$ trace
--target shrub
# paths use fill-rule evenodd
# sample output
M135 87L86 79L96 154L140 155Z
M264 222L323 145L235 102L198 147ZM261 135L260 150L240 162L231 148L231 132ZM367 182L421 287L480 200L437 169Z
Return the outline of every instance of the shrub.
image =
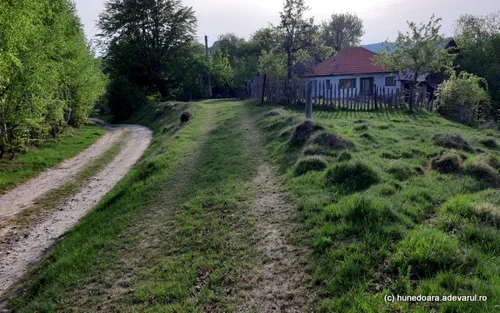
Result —
M323 148L328 149L352 149L355 147L353 143L339 135L330 133L323 132L323 133L318 134L313 141L315 143L323 146Z
M486 183L492 187L496 187L500 186L500 174L493 168L487 164L480 161L476 161L469 164L466 168L466 173L477 180L482 181Z
M191 114L188 112L183 112L180 117L181 124L183 124L189 121L191 117Z
M415 172L407 166L405 164L398 162L394 162L396 163L392 163L387 171L389 173L398 180L403 181L408 179L415 174Z
M493 139L484 139L479 141L479 143L480 143L486 147L489 148L493 149L497 149L498 147L498 146L497 142Z
M432 169L436 170L439 172L444 174L449 173L458 172L462 167L462 161L459 155L453 152L449 152L435 158L431 161L431 165Z
M457 76L454 74L447 80L440 84L436 93L438 97L440 113L456 121L472 124L477 124L476 116L480 111L485 112L490 104L490 98L488 92L480 86L487 83L485 79L466 72L462 72Z
M313 124L313 122L309 120L307 120L297 125L294 130L292 135L291 142L294 145L300 145L304 143L318 130L324 129L322 127L317 125Z
M469 151L471 151L471 148L468 142L459 135L455 134L436 134L431 138L433 139L435 144L446 148L455 149L459 149Z
M422 226L418 226L407 234L404 239L399 242L396 246L394 257L390 260L389 264L394 270L402 268L406 270L410 265L416 274L421 277L431 277L439 271L451 269L457 266L464 264L464 258L460 251L459 245L458 241L435 229Z
M372 185L378 183L380 179L379 173L371 166L360 161L346 163L338 164L329 169L325 174L325 178L327 185L337 185L346 192L352 192L364 190L368 188Z
M300 159L297 163L295 167L295 175L297 176L302 175L310 171L323 171L327 166L327 162L323 159L319 157L313 157L315 156L311 157L308 157Z

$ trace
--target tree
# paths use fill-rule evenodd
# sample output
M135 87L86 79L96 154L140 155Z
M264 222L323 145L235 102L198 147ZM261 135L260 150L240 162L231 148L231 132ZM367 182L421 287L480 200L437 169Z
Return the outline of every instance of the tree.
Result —
M126 77L128 81L150 95L159 94L162 99L174 98L178 93L181 87L183 67L184 62L177 61L186 57L191 51L196 25L196 20L192 8L183 6L180 0L108 0L105 4L105 11L100 14L98 24L100 30L101 46L105 48L107 65L111 74L111 79Z
M398 36L395 42L391 45L386 41L385 49L379 52L379 54L374 58L374 62L391 70L399 73L400 77L405 77L409 76L410 86L409 111L413 112L413 106L415 89L417 82L419 76L426 76L432 72L450 71L453 66L453 62L455 55L448 52L444 47L445 39L439 32L441 27L440 23L441 19L432 15L428 23L422 23L418 25L413 22L408 22L409 29L406 33L398 32Z
M229 61L228 53L220 50L216 50L215 52L211 54L210 65L212 78L214 83L214 88L219 89L221 94L225 92L231 91L234 87L234 72L232 67Z
M440 109L440 113L460 122L466 122L473 125L477 122L477 116L486 112L490 104L490 98L487 89L487 81L473 74L462 71L458 76L453 73L451 77L439 85L437 92Z
M335 14L334 12L328 20L322 22L321 31L322 38L326 46L332 47L337 52L345 48L359 45L361 41L361 38L364 34L363 20L355 14L347 13Z
M460 54L458 72L464 71L472 73L485 78L488 82L490 94L494 104L493 108L496 109L500 108L500 78L498 74L500 70L500 10L499 12L490 14L486 16L475 16L468 14L464 14L456 21L454 33L454 38L457 43Z
M287 65L287 78L286 85L293 79L293 70L296 58L296 54L301 50L312 46L313 34L317 32L318 27L314 23L313 17L308 20L304 19L304 14L309 8L305 5L304 0L285 0L283 12L280 12L281 23L278 27L280 44L286 55Z
M86 121L95 101L104 90L105 78L96 62L92 51L85 41L82 26L77 16L73 3L67 0L38 0L14 1L0 0L0 6L7 9L0 11L0 158L8 151L13 158L16 153L24 151L28 145L45 140L49 135L56 136L69 125L78 126Z

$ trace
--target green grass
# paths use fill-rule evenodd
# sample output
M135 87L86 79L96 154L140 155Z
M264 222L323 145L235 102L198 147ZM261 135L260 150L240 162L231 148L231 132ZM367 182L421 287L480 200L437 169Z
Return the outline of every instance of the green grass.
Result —
M32 178L41 172L53 166L66 159L73 157L88 147L104 134L105 130L99 127L93 126L84 126L77 129L72 129L56 140L50 140L42 144L38 147L31 147L27 153L19 155L12 161L5 159L7 158L0 159L0 194L11 188Z
M260 121L260 127L266 137L267 149L274 163L280 168L289 189L289 197L299 208L306 230L304 235L311 238L316 260L313 265L316 284L321 288L315 304L316 312L494 312L500 304L500 238L498 231L500 196L497 187L499 174L497 146L492 143L500 138L498 133L488 133L446 120L433 113L419 111L412 114L397 110L385 110L369 112L325 111L314 111L314 125L352 145L319 145L314 136L300 145L291 141L290 129L304 120L303 110L256 106L249 102L253 115ZM488 295L488 302L412 303L384 303L384 295L390 293L405 295ZM325 170L308 171L302 175L297 175L297 164L304 156L321 158L329 163ZM449 156L453 156L458 166L448 165ZM430 166L434 159L434 167L445 169L441 173Z
M245 146L241 121L237 109L238 103L223 101L208 101L203 103L187 104L166 103L146 106L131 122L138 122L151 127L154 132L153 142L137 165L132 170L79 225L72 229L44 258L40 264L30 270L20 283L11 302L14 312L98 311L115 312L199 312L213 310L224 312L233 311L238 292L244 285L240 275L249 268L255 253L255 246L252 240L255 227L248 211L253 190L252 179L256 168L251 153ZM186 125L180 127L179 116L186 109L194 116Z

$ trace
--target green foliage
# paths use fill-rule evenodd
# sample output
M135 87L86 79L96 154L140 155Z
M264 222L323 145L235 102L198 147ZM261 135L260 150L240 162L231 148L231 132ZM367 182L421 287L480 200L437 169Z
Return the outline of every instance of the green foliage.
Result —
M380 175L373 167L359 160L346 163L336 164L325 173L325 180L328 186L338 186L343 191L348 193L357 191L361 191L366 189L380 181Z
M439 109L440 113L454 120L464 123L464 122L473 125L477 125L478 121L484 119L484 114L489 111L490 102L490 98L486 89L481 86L487 86L487 81L484 79L463 71L458 75L452 74L450 78L438 86L437 93L439 101Z
M98 26L100 30L101 46L105 51L106 69L110 74L110 79L120 81L125 77L134 87L148 96L158 96L162 99L170 99L182 95L183 84L187 84L187 89L193 89L192 83L186 81L183 76L194 67L199 66L199 60L193 60L197 54L202 54L200 47L194 44L194 36L197 20L191 7L184 6L180 0L162 0L158 1L144 0L123 1L119 0L109 0L105 2L105 8L99 17ZM128 116L130 112L115 112L115 116ZM190 73L192 77L197 75Z
M333 48L336 52L348 47L358 46L361 42L361 38L364 34L363 20L355 14L351 13L333 13L329 19L322 22L321 29L321 36L326 45Z
M460 51L459 66L458 71L465 71L483 77L488 81L489 93L493 101L493 109L490 115L494 115L496 110L500 107L500 80L498 80L498 74L500 70L500 11L484 16L476 16L469 14L463 14L456 22L454 33L454 38Z
M15 153L25 151L28 144L44 140L50 135L55 137L64 130L66 125L79 126L85 122L96 101L103 92L106 81L92 50L85 40L84 34L73 3L65 0L43 1L29 1L15 2L2 0L1 5L4 10L0 11L0 72L0 157L7 152Z
M276 53L272 51L266 52L264 50L259 58L258 64L258 70L262 73L266 73L271 81L283 81L286 77L287 74L286 69L286 56L281 53Z
M385 50L380 51L378 55L374 58L374 62L392 70L402 75L410 75L409 81L413 84L410 93L410 111L413 111L413 91L417 84L418 77L427 75L430 73L438 73L444 70L451 70L455 56L443 48L445 41L444 37L439 33L441 27L440 23L441 19L437 18L433 15L427 24L422 23L419 25L413 22L408 22L409 31L405 33L399 32L396 40L391 46L387 46Z

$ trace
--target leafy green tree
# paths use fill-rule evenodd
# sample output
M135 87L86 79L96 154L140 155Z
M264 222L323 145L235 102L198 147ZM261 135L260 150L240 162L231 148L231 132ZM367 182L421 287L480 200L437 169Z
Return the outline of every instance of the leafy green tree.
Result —
M98 26L101 31L101 45L106 51L106 62L111 80L123 80L124 78L139 90L132 92L133 97L142 93L150 95L160 94L161 99L171 99L182 93L183 74L188 64L187 60L192 52L192 47L196 26L196 18L191 7L184 6L180 0L107 0L105 4L105 10L99 17ZM114 99L109 99L112 103L118 103ZM109 96L117 93L110 92ZM120 110L119 106L114 108Z
M279 34L278 36L281 47L286 55L287 61L287 80L290 81L293 77L294 72L293 71L296 59L296 54L301 50L309 47L313 44L312 40L313 34L317 32L318 28L314 23L313 18L307 19L304 17L304 13L310 8L305 5L304 0L285 0L283 10L280 14L281 21L278 27Z
M454 38L457 43L460 54L460 58L458 59L459 67L457 71L466 71L485 78L488 82L490 94L494 104L493 108L496 109L500 108L500 79L498 75L500 72L500 10L499 12L490 14L486 16L476 16L468 14L462 15L456 22L454 34Z
M264 51L260 57L258 66L259 72L267 74L270 81L274 81L276 82L285 80L287 76L286 59L286 55L282 53L275 53L272 51L268 52Z
M211 54L210 65L210 72L213 80L214 86L219 87L223 92L227 92L231 91L234 87L234 71L229 61L228 53L220 50L215 50L215 52Z
M439 109L440 113L450 118L460 122L465 122L469 124L476 124L479 119L483 118L489 107L490 103L490 98L487 89L487 81L473 74L463 71L457 76L454 72L449 79L439 85L437 92L439 104Z
M361 38L364 34L363 20L355 14L349 13L342 13L338 14L334 13L328 20L322 22L321 27L321 34L326 46L332 47L337 52L345 48L359 45L361 41Z
M400 74L402 77L406 76L410 76L409 80L411 85L409 103L409 111L413 111L414 96L419 76L425 76L429 74L444 71L450 71L453 66L453 61L456 55L450 53L444 48L445 38L440 33L440 18L436 18L433 14L428 23L422 23L418 25L413 22L408 22L409 31L405 33L399 31L396 41L390 45L386 42L385 50L380 51L378 55L374 58L374 62Z
M0 0L0 6L5 9L0 11L0 157L9 151L13 158L17 152L25 151L27 145L44 140L50 134L56 136L65 129L68 123L75 126L81 125L86 120L95 100L103 90L105 79L94 59L93 54L85 42L85 37L73 3L66 0L38 0L14 1Z

